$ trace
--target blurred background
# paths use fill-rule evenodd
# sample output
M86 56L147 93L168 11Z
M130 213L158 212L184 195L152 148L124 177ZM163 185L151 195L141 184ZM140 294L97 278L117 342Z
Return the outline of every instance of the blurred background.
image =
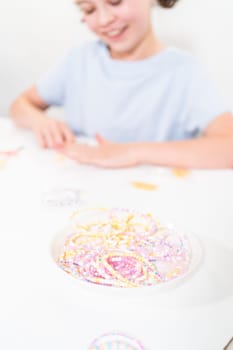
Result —
M62 56L73 46L95 38L81 21L81 16L73 0L0 0L0 116L7 116L9 104L20 92L31 85ZM226 99L233 111L233 42L232 38L233 28L233 0L181 0L174 9L168 10L155 7L153 15L153 21L156 32L163 41L169 45L173 45L192 52L206 67L212 79L218 87L220 92Z

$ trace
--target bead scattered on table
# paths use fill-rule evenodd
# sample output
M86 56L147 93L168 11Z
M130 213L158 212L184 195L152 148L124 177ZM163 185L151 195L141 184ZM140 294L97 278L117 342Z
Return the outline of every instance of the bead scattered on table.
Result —
M187 169L181 168L173 168L172 171L173 175L177 177L178 178L183 178L187 177L190 173L191 172Z
M22 151L23 147L19 146L21 147L13 148L15 149L0 150L0 169L4 167L10 158L15 157Z
M55 188L43 194L43 201L46 206L51 207L57 208L62 207L78 207L82 202L81 194L82 196L82 194L80 190L75 188Z
M134 181L136 182L132 182L132 186L137 189L141 190L150 191L154 191L158 189L158 186L154 184L150 183L142 182Z

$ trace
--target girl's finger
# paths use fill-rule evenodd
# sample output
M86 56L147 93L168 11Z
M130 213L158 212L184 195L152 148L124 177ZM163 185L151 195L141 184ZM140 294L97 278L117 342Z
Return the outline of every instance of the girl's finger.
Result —
M45 140L46 148L50 148L51 149L55 147L55 142L52 132L51 133L50 129L46 130L43 134L44 140Z
M106 140L101 136L97 133L96 135L95 133L95 138L98 143L99 144L103 144L109 142Z
M63 135L62 131L59 125L60 124L54 123L49 129L52 140L53 147L59 147L63 146L64 142Z
M44 137L43 133L39 132L37 134L36 132L36 137L40 147L43 148L47 148L46 141Z
M73 143L75 139L75 137L71 130L65 125L63 125L65 124L61 125L61 130L63 138L64 141L68 143Z

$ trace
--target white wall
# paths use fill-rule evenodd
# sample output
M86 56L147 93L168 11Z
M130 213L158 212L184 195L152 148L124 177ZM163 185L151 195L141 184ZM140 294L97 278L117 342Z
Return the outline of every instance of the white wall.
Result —
M193 52L205 65L211 77L219 88L219 90L227 100L232 110L233 108L233 16L233 0L180 0L176 8L169 10L157 10L154 15L155 27L161 38L163 38L169 43L174 43Z
M12 99L25 88L29 86L49 67L74 44L80 43L93 37L80 21L80 15L72 0L0 0L0 115L5 115ZM153 17L156 31L167 43L176 45L194 52L206 65L212 77L218 85L221 92L225 95L233 110L233 47L232 43L233 23L233 0L181 0L175 9L169 10L155 9Z

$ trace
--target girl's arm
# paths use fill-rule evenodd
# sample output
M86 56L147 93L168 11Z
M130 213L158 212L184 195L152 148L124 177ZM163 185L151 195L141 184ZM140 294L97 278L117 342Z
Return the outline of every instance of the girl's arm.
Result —
M92 147L80 144L67 145L62 151L69 157L81 163L93 164L99 166L112 168L127 167L142 164L150 164L173 167L196 168L233 168L233 117L229 112L220 116L210 123L206 129L202 137L190 140L165 142L150 142L140 143L120 144L112 143L105 140L97 135L98 147Z
M45 111L49 106L39 97L36 87L33 86L24 92L14 101L10 107L10 115L14 121L18 126L24 127L33 130L38 122L38 120L43 120L47 118Z
M139 157L139 163L143 162L151 164L155 164L165 166L172 166L190 168L233 168L233 117L229 112L217 118L212 122L209 125L204 132L202 137L190 140L169 142L157 143L139 143L135 145L136 149L135 150L136 157Z
M33 86L20 95L12 104L10 108L10 115L16 124L19 126L30 129L34 132L39 142L42 147L54 148L59 147L64 145L64 143L73 141L74 139L73 133L70 130L63 122L49 118L45 112L49 107L40 97L35 86Z

